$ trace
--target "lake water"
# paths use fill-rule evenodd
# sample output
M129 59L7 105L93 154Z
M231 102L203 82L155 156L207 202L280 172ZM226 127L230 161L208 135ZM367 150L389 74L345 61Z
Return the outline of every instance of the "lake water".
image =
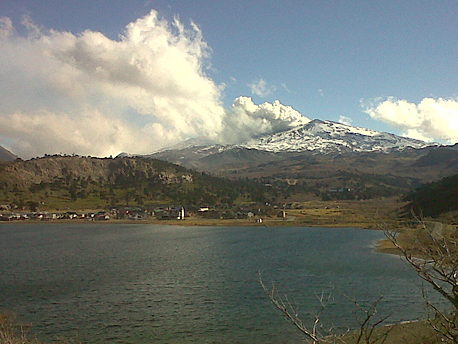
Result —
M311 323L311 316L319 310L316 295L333 290L334 299L321 318L326 325L355 327L354 308L341 294L357 298L362 303L373 303L381 294L385 296L379 307L381 315L391 315L391 321L409 320L424 316L420 279L399 257L375 253L372 245L383 236L381 232L357 229L347 229L259 227L239 228L95 224L0 224L0 311L13 311L21 321L32 323L40 339L51 340L57 336L79 339L87 343L296 343L301 339L295 328L284 320L267 298L258 281L258 272L262 271L263 280L268 285L272 284L296 304L305 321Z

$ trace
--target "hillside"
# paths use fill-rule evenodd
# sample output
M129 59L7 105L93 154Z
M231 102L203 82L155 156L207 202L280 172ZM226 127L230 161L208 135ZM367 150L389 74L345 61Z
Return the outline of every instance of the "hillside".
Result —
M410 193L404 197L404 200L409 202L404 208L406 214L408 215L412 212L418 216L433 217L437 217L442 214L451 212L458 211L458 174L447 177L435 182L425 184Z
M106 159L72 156L46 156L46 157L0 165L0 204L15 209L61 209L96 209L114 206L194 205L232 204L236 202L248 202L263 201L269 198L270 188L254 182L227 180L191 170L166 162L152 159L136 158L126 158Z
M458 173L458 147L427 147L419 149L409 148L387 152L354 152L325 154L307 151L301 152L276 152L236 147L229 149L217 149L217 147L199 146L192 148L159 152L153 155L157 158L231 179L248 178L274 185L278 182L288 183L291 189L299 189L307 194L333 198L342 197L353 199L363 199L404 195L424 183L431 182ZM330 189L351 188L350 194L329 193Z
M1 146L0 147L0 162L9 161L13 161L19 157L17 156L10 151Z
M229 145L213 144L190 140L173 149L164 150L145 156L167 161L200 171L232 179L248 178L276 187L279 183L288 184L287 198L296 200L315 196L324 199L365 199L398 196L408 193L422 184L458 173L458 146L440 146L436 144L344 124L335 122L314 119L291 129L252 139L243 143Z
M26 161L21 160L0 164L0 203L4 208L52 210L79 209L104 209L115 206L133 206L182 205L190 206L217 205L221 208L250 203L286 204L306 201L353 200L364 200L397 197L408 194L423 184L458 173L458 156L456 147L429 147L421 149L409 149L387 153L374 152L338 154L313 154L309 152L286 152L278 153L239 148L206 155L199 160L200 167L208 166L211 173L199 172L169 162L143 157L96 158L72 156L47 156Z

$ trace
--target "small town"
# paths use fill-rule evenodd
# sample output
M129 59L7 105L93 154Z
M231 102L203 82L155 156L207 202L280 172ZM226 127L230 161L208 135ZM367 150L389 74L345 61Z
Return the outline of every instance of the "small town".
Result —
M105 211L89 212L79 211L51 212L34 212L14 211L7 205L0 206L0 221L42 221L65 220L100 221L117 220L139 221L144 220L184 220L188 218L215 219L223 220L234 219L241 219L245 220L250 219L258 223L262 223L262 217L273 217L286 218L287 214L286 209L293 209L293 204L283 205L281 211L277 205L273 206L269 205L261 207L250 207L242 208L235 210L217 210L206 206L200 207L191 207L187 208L180 206L165 206L152 208L130 207L114 207ZM300 206L296 206L295 209L300 209Z

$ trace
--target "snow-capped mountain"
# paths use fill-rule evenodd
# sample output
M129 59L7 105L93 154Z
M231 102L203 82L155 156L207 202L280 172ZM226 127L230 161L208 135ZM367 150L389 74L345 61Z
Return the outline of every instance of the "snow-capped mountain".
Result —
M202 170L211 170L223 165L266 163L285 158L280 153L317 155L374 152L388 153L396 151L401 151L407 148L418 149L430 146L437 146L438 144L402 137L393 134L375 131L334 122L316 119L289 130L251 140L242 144L220 145L207 145L197 141L189 140L180 147L160 151L146 156L163 160L181 165Z
M378 197L382 195L387 197L398 192L404 193L421 184L458 173L458 145L451 147L428 143L395 135L342 124L330 121L313 120L285 131L251 140L242 144L222 145L208 145L204 142L190 140L175 149L163 150L145 157L163 160L206 173L212 173L230 178L251 178L261 180L292 182L303 187L316 195L323 191L338 187L351 187L364 195L373 193Z
M238 146L245 148L273 152L295 152L310 151L318 153L372 152L386 152L394 150L402 150L408 147L418 149L438 144L427 143L419 140L398 136L393 134L375 131L363 128L355 127L331 121L315 119L304 125L282 132L252 140Z

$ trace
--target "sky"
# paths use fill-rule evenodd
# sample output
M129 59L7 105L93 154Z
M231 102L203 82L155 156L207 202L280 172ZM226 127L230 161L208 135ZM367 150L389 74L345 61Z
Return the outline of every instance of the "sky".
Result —
M25 159L55 153L106 156L122 153L147 154L189 139L220 143L239 143L255 137L289 129L313 119L329 120L429 141L453 145L458 139L458 2L413 0L381 1L322 1L182 0L171 1L109 0L5 0L0 3L0 144Z

